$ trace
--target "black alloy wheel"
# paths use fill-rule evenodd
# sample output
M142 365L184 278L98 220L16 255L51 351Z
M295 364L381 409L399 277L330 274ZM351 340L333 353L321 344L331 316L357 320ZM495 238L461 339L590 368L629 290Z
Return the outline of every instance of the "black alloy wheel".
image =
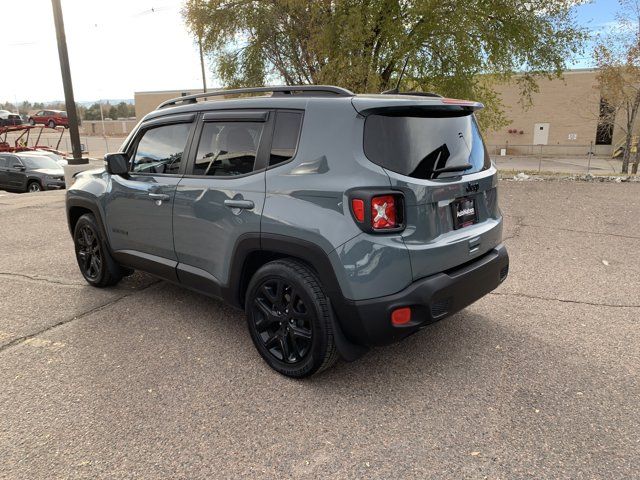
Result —
M310 350L313 336L312 314L306 305L299 291L289 282L281 278L270 278L261 284L253 301L252 310L256 330L264 348L278 360L286 363L293 364L302 361Z
M104 260L100 243L98 236L91 226L87 225L83 225L75 232L75 238L76 254L79 266L84 277L91 282L96 282L101 276Z
M250 335L257 350L269 366L281 374L295 378L307 377L324 370L333 365L339 357L334 338L334 322L330 305L317 275L310 267L298 260L286 258L272 261L262 266L252 277L247 289L245 300L245 308Z

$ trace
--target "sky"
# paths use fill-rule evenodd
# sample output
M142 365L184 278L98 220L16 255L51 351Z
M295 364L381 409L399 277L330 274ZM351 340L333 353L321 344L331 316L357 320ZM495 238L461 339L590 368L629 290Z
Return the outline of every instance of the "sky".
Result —
M191 89L201 87L202 83L198 50L193 38L187 31L180 13L184 0L62 0L62 4L74 91L76 101L93 101L101 99L132 99L135 91ZM3 63L0 75L0 101L52 101L64 98L60 71L52 9L50 0L0 0L0 17L2 21L2 41L0 53ZM614 22L618 0L594 0L593 2L576 7L576 18L581 25L593 32L603 31ZM571 63L570 68L585 68L593 65L586 53ZM207 85L216 87L217 83L207 66Z

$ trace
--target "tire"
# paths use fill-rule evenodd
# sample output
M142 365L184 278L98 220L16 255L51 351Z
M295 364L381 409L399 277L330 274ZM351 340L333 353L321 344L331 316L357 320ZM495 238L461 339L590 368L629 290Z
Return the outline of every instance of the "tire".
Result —
M35 120L32 118L29 119L29 124L33 126L37 125L36 124Z
M81 272L86 281L92 286L100 288L112 286L118 283L122 277L122 273L120 268L111 256L107 247L105 239L103 238L99 227L93 214L84 214L78 220L75 226L73 238L77 262Z
M48 125L49 128L56 128L56 123L52 120L50 120L47 125Z
M286 377L303 378L320 372L332 366L339 357L333 336L331 311L319 280L310 268L300 262L288 258L268 263L258 270L250 281L246 297L245 308L250 335L257 350L270 367Z
M36 193L44 190L39 182L35 180L31 180L27 185L27 187L26 192L31 193Z

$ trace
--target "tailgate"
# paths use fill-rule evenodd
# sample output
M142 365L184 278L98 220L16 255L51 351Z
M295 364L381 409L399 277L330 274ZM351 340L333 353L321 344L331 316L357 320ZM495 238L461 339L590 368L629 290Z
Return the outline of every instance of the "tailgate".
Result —
M446 99L435 99L429 105L419 101L412 105L403 104L390 107L376 105L360 112L365 116L364 139L364 152L368 159L384 168L389 176L392 188L402 190L405 196L405 229L402 235L410 254L413 278L417 279L460 266L488 252L501 242L502 220L497 201L497 171L492 165L473 113L475 106L445 104Z
M409 251L414 280L450 269L470 261L488 252L501 242L502 234L502 220L498 206L497 189L497 174L494 168L485 171L463 177L459 180L434 185L433 182L407 182L394 173L389 171L392 186L401 189L405 192L406 203L405 210L407 227L403 233L404 242ZM474 211L471 215L468 211L471 207Z

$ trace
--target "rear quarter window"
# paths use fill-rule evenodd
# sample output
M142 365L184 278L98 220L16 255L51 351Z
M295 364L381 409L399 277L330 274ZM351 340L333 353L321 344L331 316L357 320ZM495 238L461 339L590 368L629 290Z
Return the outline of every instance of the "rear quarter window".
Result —
M302 113L298 112L278 111L276 115L269 165L273 166L292 159L296 152L302 123Z
M452 172L440 174L438 178L452 177L478 172L489 168L491 164L490 158L484 144L476 121L473 115L450 117L439 117L373 114L366 117L364 135L364 152L369 160L387 169L413 178L426 179L434 178L434 171L442 168L460 166L467 163L472 166L463 172Z

